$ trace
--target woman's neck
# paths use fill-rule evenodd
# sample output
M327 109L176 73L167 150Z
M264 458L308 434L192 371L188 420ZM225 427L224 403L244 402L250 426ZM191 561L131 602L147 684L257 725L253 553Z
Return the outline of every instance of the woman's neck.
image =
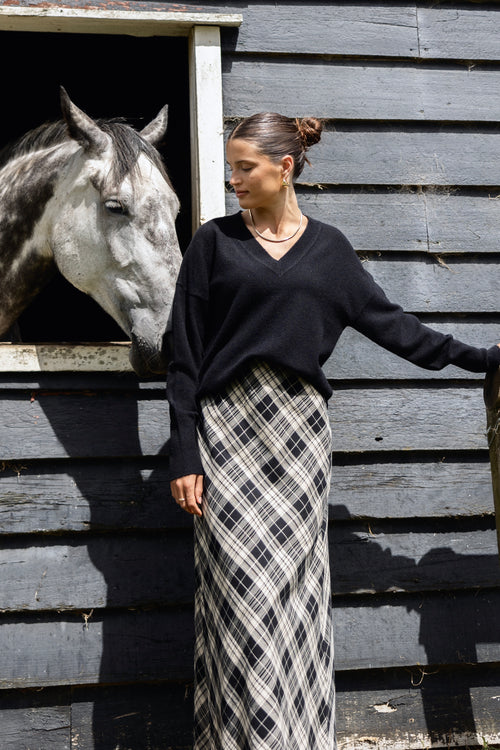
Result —
M247 215L244 217L247 222L257 228L261 233L265 233L274 238L288 235L296 228L302 218L302 213L294 196L280 205L272 206L257 206L244 212Z

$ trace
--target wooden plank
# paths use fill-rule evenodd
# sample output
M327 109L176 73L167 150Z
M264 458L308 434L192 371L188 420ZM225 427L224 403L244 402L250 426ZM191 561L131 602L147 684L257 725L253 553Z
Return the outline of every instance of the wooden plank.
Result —
M100 8L44 7L23 7L10 4L0 6L0 30L97 34L96 33L112 34L130 34L136 36L186 36L195 24L202 24L216 26L239 26L242 20L240 14L187 12L163 12L159 10L112 10Z
M86 462L82 465L68 461L61 472L60 464L45 463L32 466L5 465L0 475L0 534L19 534L47 532L176 529L189 528L192 520L171 500L166 466L161 465L154 469L142 470L131 462L124 464ZM329 500L331 519L447 517L490 515L494 512L489 464L482 452L476 460L462 461L450 454L407 464L408 456L402 456L400 461L381 462L379 457L361 456L358 463L339 464L335 454Z
M191 683L164 683L126 685L94 688L74 689L71 710L73 750L95 750L101 748L136 748L142 750L189 750L192 746L193 704Z
M498 201L499 197L497 189L486 195L455 195L444 190L441 192L425 193L427 222L428 226L429 249L440 254L450 252L454 253L469 252L479 253L498 252L500 248L499 238L500 228L500 213L498 209Z
M418 31L420 54L422 58L437 58L467 60L500 60L500 13L495 4L480 5L470 4L461 5L452 7L417 7Z
M353 188L348 192L323 189L314 191L297 185L297 194L302 210L308 215L329 224L333 224L343 231L358 251L409 252L427 252L441 255L445 253L498 253L500 249L498 238L500 233L500 213L498 209L496 191L492 193L466 195L447 190L428 190L402 192L373 190L369 192ZM226 213L236 213L239 209L239 205L232 191L226 194Z
M487 131L461 132L450 127L446 131L413 127L405 130L381 126L363 129L338 127L336 131L326 130L310 155L312 166L306 166L298 182L311 185L373 185L498 186L500 169L500 133Z
M401 464L391 461L381 463L379 458L371 458L365 455L359 458L359 463L337 464L341 457L334 456L330 497L330 518L335 519L347 519L366 518L370 519L451 518L474 516L493 516L494 510L489 462L484 451L476 462L459 461L451 452L445 455L438 454L433 461L405 463L405 455L401 455Z
M375 669L396 666L472 664L498 662L500 654L500 638L497 624L491 615L500 605L500 590L488 591L422 594L418 597L399 595L381 597L368 603L365 598L351 604L348 597L334 597L335 617L336 669Z
M124 394L90 392L86 394L72 393L22 393L6 397L2 404L3 429L0 438L0 460L50 458L65 456L84 457L157 455L165 452L165 444L168 437L167 403L162 390L161 399L145 400L132 398Z
M242 24L237 34L227 33L223 35L224 49L227 53L234 49L239 53L257 52L288 53L316 55L370 55L386 57L417 57L418 50L415 3L400 3L396 5L357 2L346 4L342 3L316 4L312 13L305 9L303 3L281 2L277 3L247 3L244 8ZM241 12L241 4L228 3L221 7L228 12Z
M168 437L168 411L166 399L138 401L114 398L111 394L102 399L88 398L72 394L62 397L52 394L33 404L26 398L3 398L2 403L3 428L0 440L0 460L17 463L31 459L63 457L128 457L159 454L165 450ZM365 451L422 450L474 450L486 448L484 418L478 382L460 387L369 388L365 389L337 388L328 405L333 435L333 449L341 453Z
M192 613L174 608L155 611L89 611L78 614L2 616L0 620L0 688L14 688L136 682L155 680L181 681L192 679L193 638ZM497 624L490 614L500 607L500 590L409 594L385 594L380 596L334 597L335 614L336 666L339 670L375 669L432 665L488 664L500 661L500 642Z
M81 531L141 529L178 529L191 527L191 520L174 502L171 496L168 475L168 464L162 459L145 467L142 462L132 460L124 462L77 461L57 462L22 462L4 463L0 471L0 534Z
M189 43L191 142L192 218L193 233L203 223L224 213L224 159L220 29L196 24L191 31Z
M104 612L88 610L80 614L59 614L52 617L42 614L23 619L4 615L0 616L0 689L108 683L125 683L158 680L192 680L193 648L193 611L173 608L161 611L110 611Z
M2 750L15 750L35 748L43 748L43 750L72 750L70 733L71 715L71 709L69 705L34 708L4 709L0 703L1 728L0 733L2 741Z
M371 750L374 746L383 750L420 750L424 747L451 748L491 745L500 740L498 721L498 696L500 681L499 669L474 667L461 669L397 670L384 671L381 675L337 672L337 710L339 739L343 750Z
M486 408L487 428L487 434L492 480L492 485L496 516L497 527L498 550L500 554L500 438L498 433L500 426L500 367L495 371L489 372L485 380L484 389L484 399Z
M322 369L328 378L338 380L380 379L389 381L394 380L408 380L412 379L421 381L444 380L455 378L471 381L483 380L484 375L480 373L470 373L455 366L448 366L439 371L426 370L410 363L403 359L386 351L352 329L346 329L333 353ZM500 328L498 323L486 322L460 321L458 318L452 322L437 320L428 321L421 315L423 322L445 334L450 333L458 339L468 344L480 347L489 347L495 345L500 340Z
M39 540L36 544L4 541L0 553L0 565L3 571L0 599L0 612L88 610L109 607L179 606L193 601L193 564L192 535L176 532L155 537L123 536L87 537ZM487 528L477 530L451 529L445 524L430 532L428 523L420 533L377 526L371 521L366 523L333 525L330 534L333 590L334 594L377 593L388 591L447 591L471 587L500 587L495 530Z
M3 573L0 595L0 611L39 610L86 610L108 607L129 607L161 605L176 606L191 602L193 598L193 568L192 535L189 529L183 533L177 531L151 537L115 536L64 538L60 541L29 538L26 547L17 541L4 540L0 552L0 563Z
M470 746L482 737L491 744L499 738L497 721L499 676L497 670L476 667L474 676L467 670L451 670L425 676L423 685L417 669L413 675L406 670L384 671L383 678L374 679L367 675L337 673L337 731L341 747L351 750L373 750L374 742L385 750L420 750L425 746L441 747ZM133 686L75 689L72 710L73 733L78 737L77 750L94 750L92 734L109 748L127 740L130 746L145 745L152 750L157 747L175 748L179 745L189 745L192 728L192 685L178 685ZM442 744L437 738L441 734Z
M417 669L385 670L374 674L355 672L337 672L337 733L342 750L372 750L374 745L384 750L417 750L430 745L437 748L466 747L485 741L491 745L499 739L497 718L500 677L495 667L477 667L442 670L423 675ZM52 750L67 750L68 745L52 745L53 732L43 742L41 732L48 712L59 703L61 710L71 711L72 750L95 750L99 743L104 747L140 747L145 750L167 747L173 750L186 750L191 746L192 724L192 683L163 683L87 687L64 690L45 689L34 691L2 691L1 697L3 750L46 747ZM38 734L30 734L30 727L37 728ZM4 730L4 717L9 733Z
M179 529L190 528L192 521L171 499L166 466L161 464L153 469L141 469L132 462L104 463L90 461L83 464L67 460L63 466L49 462L26 467L5 465L0 475L0 534L19 534L131 530ZM452 517L493 516L494 511L489 462L484 450L476 456L471 455L467 461L456 457L452 452L410 462L405 453L400 460L382 461L379 455L364 455L356 462L342 463L343 456L335 454L329 499L331 519L441 518Z
M89 393L98 391L134 394L141 398L146 398L149 393L164 391L165 387L165 377L159 380L140 380L131 372L126 373L84 372L62 372L58 371L34 373L30 372L0 372L0 391L24 391L30 393L53 390L64 393L71 392ZM54 347L57 351L58 345L54 343Z
M462 529L449 530L444 523L433 532L428 530L409 529L388 531L369 522L363 531L355 524L344 524L337 528L334 524L330 533L332 540L330 551L334 594L362 593L378 593L384 591L449 591L470 588L500 587L500 570L494 529L469 531Z
M460 388L449 387L441 388L435 386L423 388L368 388L364 390L341 388L335 391L329 403L329 410L333 439L333 449L340 454L370 450L388 451L399 450L471 450L484 449L486 445L484 410L480 387L464 386Z
M415 313L497 313L499 308L498 297L498 290L500 286L500 264L495 256L490 262L450 258L444 260L438 255L430 257L421 256L399 259L370 254L361 256L365 268L382 287L390 299L402 305L405 310Z
M263 111L276 111L291 117L313 116L337 120L349 120L495 122L500 119L500 70L464 64L460 66L448 67L421 64L360 62L314 59L283 58L279 60L240 58L232 55L225 58L223 84L225 115L229 117L240 117Z
M130 342L114 342L95 344L24 344L0 342L0 372L111 372L118 373L133 372L129 360Z

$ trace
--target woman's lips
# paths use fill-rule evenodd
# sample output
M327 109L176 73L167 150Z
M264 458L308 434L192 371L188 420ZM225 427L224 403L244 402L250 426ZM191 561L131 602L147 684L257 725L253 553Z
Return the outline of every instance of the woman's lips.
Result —
M240 198L248 193L248 191L235 191L236 197L239 198Z

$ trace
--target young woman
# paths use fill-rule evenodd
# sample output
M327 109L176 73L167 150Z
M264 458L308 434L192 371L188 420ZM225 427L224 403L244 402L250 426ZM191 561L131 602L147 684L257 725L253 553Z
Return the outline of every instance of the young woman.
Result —
M346 238L335 228L301 214L292 183L303 169L307 149L321 138L322 123L314 118L295 120L273 113L260 113L237 124L226 145L232 185L243 211L208 222L197 231L183 259L173 307L173 359L166 384L171 411L170 469L172 494L179 506L195 517L195 750L333 750L335 746L333 645L327 536L327 498L330 480L331 438L326 403L332 391L321 369L346 326L351 326L389 350L425 368L438 369L451 364L479 373L500 365L500 348L477 349L431 329L390 301L362 265Z

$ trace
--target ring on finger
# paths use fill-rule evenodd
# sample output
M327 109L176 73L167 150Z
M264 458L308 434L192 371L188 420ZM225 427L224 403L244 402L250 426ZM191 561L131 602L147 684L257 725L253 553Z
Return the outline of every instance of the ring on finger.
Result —
M177 501L178 504L184 504L186 503L186 499L184 498L179 498Z

